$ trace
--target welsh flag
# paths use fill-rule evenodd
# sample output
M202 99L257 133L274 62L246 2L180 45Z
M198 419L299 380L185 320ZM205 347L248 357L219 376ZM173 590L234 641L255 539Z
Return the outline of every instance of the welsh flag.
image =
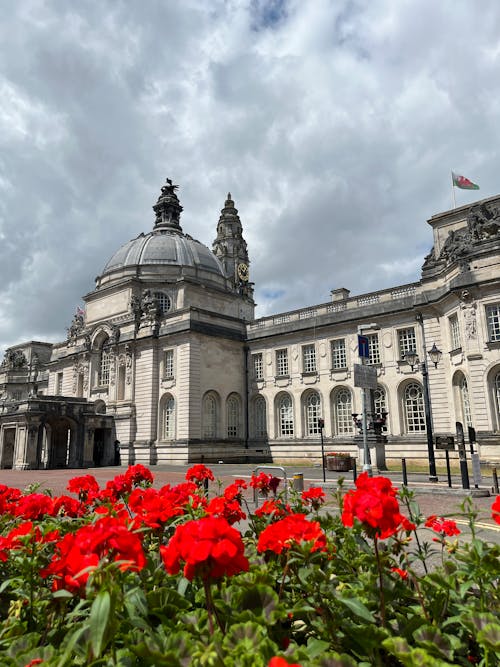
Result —
M479 186L471 181L467 178L462 175L452 172L452 176L453 186L460 188L458 189L475 190L480 190Z

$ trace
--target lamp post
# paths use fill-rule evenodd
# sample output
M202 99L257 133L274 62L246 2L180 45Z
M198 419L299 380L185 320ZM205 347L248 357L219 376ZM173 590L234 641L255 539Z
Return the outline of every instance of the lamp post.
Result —
M424 359L420 362L417 352L414 350L409 350L404 354L404 358L410 366L413 372L414 367L420 364L420 370L422 374L423 384L423 394L425 415L426 435L428 452L429 470L429 481L434 482L438 482L435 459L433 440L432 419L427 363L425 357L425 340L423 328L423 319L420 313L415 317L422 327L422 338L424 353ZM443 353L436 347L434 342L432 348L427 352L436 369Z
M362 387L362 424L363 446L363 471L369 473L367 474L371 477L373 473L372 469L371 458L368 444L367 427L367 396L366 387ZM368 324L359 325L357 329L358 337L358 344L359 342L359 336L363 336L363 331L367 329L376 330L381 329L377 323L370 323ZM361 365L365 364L365 356L358 355L360 356Z

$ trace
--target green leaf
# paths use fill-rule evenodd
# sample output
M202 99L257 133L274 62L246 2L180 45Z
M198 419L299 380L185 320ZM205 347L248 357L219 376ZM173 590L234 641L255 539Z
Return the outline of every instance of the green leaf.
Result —
M376 623L375 618L371 611L357 598L353 598L339 597L338 601L345 605L349 609L357 616L362 619L371 623Z
M307 651L310 658L313 659L325 653L329 647L329 642L328 642L313 638L309 638L307 645Z
M477 641L484 646L496 652L500 652L500 625L493 623L488 623L477 635Z
M453 660L454 654L449 638L445 635L443 635L439 629L433 626L428 625L418 629L413 635L417 644L424 648L436 657L443 657L449 660Z
M57 591L53 592L52 597L55 599L69 599L74 597L72 593L69 591L62 589Z
M96 597L92 604L90 615L90 640L93 653L98 658L101 654L105 636L108 626L110 618L111 604L111 598L108 591L101 591Z

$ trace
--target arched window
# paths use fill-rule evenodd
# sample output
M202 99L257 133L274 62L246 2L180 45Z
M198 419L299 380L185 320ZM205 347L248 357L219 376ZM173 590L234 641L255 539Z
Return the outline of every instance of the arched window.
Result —
M226 406L227 422L227 438L236 438L240 437L240 403L239 398L235 395L230 395L227 400Z
M380 418L385 412L386 416L388 414L387 405L387 397L385 388L378 384L376 388L373 392L374 408L375 418ZM385 433L387 430L388 424L387 420L382 429Z
M294 435L294 420L292 398L287 394L283 394L278 399L277 407L278 427L278 431L279 437L289 437Z
M405 424L405 429L407 433L421 432L425 432L425 417L423 395L422 386L415 382L406 385L404 390L403 401Z
M353 431L352 406L352 398L351 391L344 387L336 391L333 401L334 427L334 432L336 435L347 434L351 434Z
M206 394L203 400L202 421L203 427L202 429L203 437L212 439L217 437L218 415L218 405L217 396L212 391L211 393Z
M98 386L105 387L109 386L110 376L110 371L112 360L112 354L109 348L105 346L101 350L99 363L98 376Z
M175 399L171 396L167 396L163 402L162 417L162 440L171 440L175 438Z
M321 400L319 394L316 392L311 392L306 396L304 408L305 408L305 432L307 436L316 435L320 433L319 420L321 416Z
M267 438L267 425L266 402L263 396L257 396L253 403L253 422L254 438Z
M161 313L161 314L165 314L171 310L172 306L172 302L169 295L164 292L153 292L153 296L156 300Z
M468 384L465 375L461 374L457 385L459 390L460 399L462 416L464 421L464 426L472 426L472 418L470 401L468 389Z
M494 378L493 386L496 414L497 430L500 430L500 375L500 371L498 371Z

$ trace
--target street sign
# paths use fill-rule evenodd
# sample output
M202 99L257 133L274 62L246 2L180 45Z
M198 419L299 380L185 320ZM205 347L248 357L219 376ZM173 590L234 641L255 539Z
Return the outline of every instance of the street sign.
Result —
M369 340L367 336L362 335L358 335L358 353L359 357L367 359L369 358Z
M354 386L369 389L377 389L377 371L375 367L358 364L354 364Z
M435 446L437 450L455 450L454 441L454 436L435 436Z

